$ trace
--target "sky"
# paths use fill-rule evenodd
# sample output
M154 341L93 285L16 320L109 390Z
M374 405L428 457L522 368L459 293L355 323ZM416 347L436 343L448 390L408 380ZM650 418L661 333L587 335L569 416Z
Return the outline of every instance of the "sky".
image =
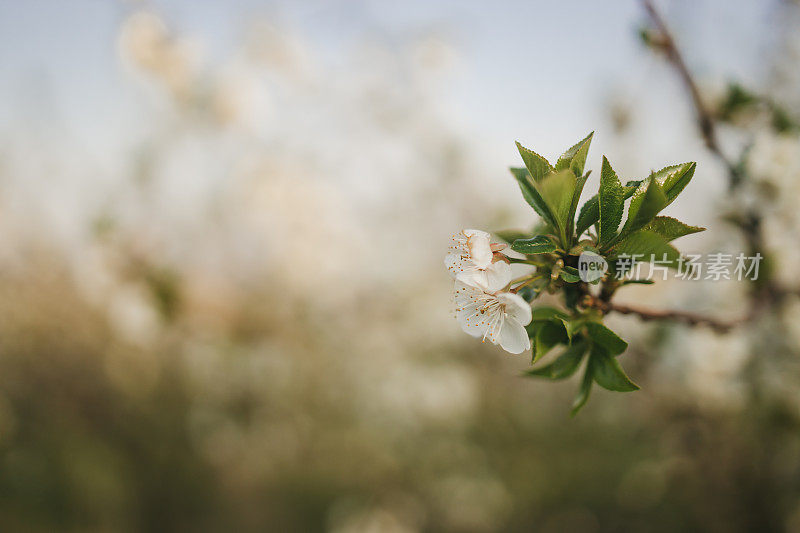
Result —
M683 160L697 159L705 171L720 173L693 131L692 118L682 87L662 61L641 47L636 34L645 19L640 3L634 0L510 1L442 1L312 0L308 1L206 0L69 0L0 0L0 135L13 137L20 126L42 129L58 146L75 147L88 161L114 157L142 129L141 94L120 63L115 45L120 25L131 12L144 6L154 9L176 34L200 41L207 63L224 63L240 43L245 29L256 16L292 30L313 48L315 56L332 72L348 77L347 59L363 42L376 42L391 50L402 50L415 40L432 34L447 42L457 53L454 71L441 90L443 111L454 129L473 141L487 167L502 171L518 158L512 141L517 140L552 158L590 131L596 130L589 166L596 168L603 153L620 162L624 176L640 177L654 166L672 163L677 152ZM779 1L675 0L659 3L693 69L703 81L719 82L734 78L757 86L770 75L761 59L770 46ZM638 154L614 143L607 108L613 97L635 105L640 116ZM703 201L702 194L687 201L685 209L695 210Z
M44 80L51 97L55 110L79 136L89 142L115 131L118 120L125 120L126 79L120 71L114 49L117 27L128 12L141 5L151 5L181 34L198 37L211 60L221 60L235 45L249 19L256 14L271 17L295 29L322 51L326 61L334 64L358 43L369 38L399 48L415 37L435 32L451 42L461 57L459 73L452 87L453 113L469 128L489 138L509 136L534 139L553 149L592 127L600 100L617 86L644 87L652 70L649 56L642 51L635 34L643 18L639 3L628 0L598 2L593 0L504 2L485 3L473 1L376 1L316 0L304 2L239 0L164 0L148 2L89 0L1 0L0 5L0 93L5 121L12 117L30 119L31 108L40 105L33 88ZM720 76L758 77L758 57L766 44L760 36L771 21L772 2L677 0L663 6L683 43L692 50L693 65L702 70L712 63Z

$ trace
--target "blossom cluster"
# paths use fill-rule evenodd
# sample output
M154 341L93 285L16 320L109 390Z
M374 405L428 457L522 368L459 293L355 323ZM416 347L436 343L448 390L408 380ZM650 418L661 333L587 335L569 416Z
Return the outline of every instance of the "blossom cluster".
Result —
M451 245L444 261L447 270L455 280L453 298L456 316L464 332L499 345L511 354L518 354L530 349L530 340L525 328L532 320L531 307L524 299L509 288L512 280L511 268L508 258L500 252L506 248L506 244L492 243L489 234L481 230L465 229L453 236Z

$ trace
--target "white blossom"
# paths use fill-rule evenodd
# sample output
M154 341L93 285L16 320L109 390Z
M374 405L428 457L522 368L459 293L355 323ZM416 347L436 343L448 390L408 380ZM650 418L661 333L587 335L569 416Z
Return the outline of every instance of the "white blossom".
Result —
M501 258L500 254L494 254L506 246L505 244L491 243L489 234L480 230L466 229L452 236L452 244L444 260L448 272L457 280L469 285L484 287L494 291L502 289L508 285L511 280L511 269L509 264Z
M482 337L483 341L489 340L514 355L530 349L530 341L524 326L530 323L532 316L531 307L523 298L516 294L508 292L492 291L485 287L471 285L457 280L454 287L454 300L456 307L456 316L463 330L474 337Z

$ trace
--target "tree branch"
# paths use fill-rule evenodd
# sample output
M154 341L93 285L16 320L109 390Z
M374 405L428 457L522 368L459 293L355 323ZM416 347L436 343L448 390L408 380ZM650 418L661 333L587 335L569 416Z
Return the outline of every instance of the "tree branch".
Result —
M746 179L745 171L735 162L728 158L722 150L718 141L715 119L702 100L696 83L683 58L667 25L651 0L641 0L659 36L653 43L665 53L668 61L674 68L690 94L696 116L698 129L708 148L727 169L729 189L733 193ZM734 218L729 219L740 231L745 241L750 255L765 251L761 213L749 207ZM778 294L774 282L752 286L751 297L757 304L768 296ZM762 308L761 304L754 307Z
M599 298L585 293L583 305L606 313L613 312L635 316L644 321L667 320L694 326L706 326L719 333L725 333L756 318L771 306L779 304L786 296L792 294L800 296L800 289L791 289L780 287L768 280L766 284L753 284L750 296L750 307L746 315L736 320L725 321L697 313L671 310L662 311L615 303L611 300L618 285L604 285ZM724 153L719 143L714 115L705 105L697 85L681 54L667 25L651 0L641 0L658 35L650 39L651 44L663 52L690 95L696 119L697 127L708 149L725 167L728 173L729 188L732 193L743 183L745 176L744 170ZM751 255L763 250L762 215L753 209L749 209L732 222L739 228L746 241Z
M604 313L614 312L627 315L633 315L644 321L651 321L662 320L678 322L693 326L707 326L719 333L725 333L746 321L746 318L730 321L725 321L697 313L671 310L655 310L605 301L589 296L585 302L588 306L599 310Z
M665 54L669 62L673 66L690 94L696 117L697 125L707 147L725 166L729 175L729 185L732 189L737 187L741 182L741 173L737 165L726 156L722 150L718 141L716 126L712 114L704 104L697 85L683 58L667 25L651 0L642 0L643 5L659 34L659 39L654 42Z

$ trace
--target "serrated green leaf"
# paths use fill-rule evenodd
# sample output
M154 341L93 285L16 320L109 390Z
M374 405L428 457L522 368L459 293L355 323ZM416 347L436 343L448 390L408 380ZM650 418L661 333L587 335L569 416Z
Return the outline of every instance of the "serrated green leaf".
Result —
M580 211L576 225L576 235L579 237L590 227L596 223L599 219L599 198L597 194L585 202Z
M655 177L651 177L640 185L634 193L631 202L628 213L628 218L624 227L621 233L622 236L629 234L643 227L647 224L668 204L667 197Z
M555 170L571 169L576 176L582 175L592 138L594 132L590 132L586 137L571 147L563 154L559 158L555 166Z
M577 175L576 181L576 185L574 190L569 212L568 217L567 235L573 236L575 229L575 217L582 192L591 172L590 171L583 175ZM580 234L574 236L576 239L580 237Z
M577 185L577 179L573 173L569 170L562 170L548 175L538 182L535 185L540 194L553 216L555 222L555 226L558 230L562 240L562 244L567 246L566 237L566 231L569 226L568 222L572 201L573 195Z
M529 239L518 239L514 241L511 247L514 251L525 254L534 254L551 253L555 251L557 247L548 236L538 235Z
M609 243L616 235L617 229L621 221L624 208L624 189L617 175L604 155L602 162L601 181L598 195L599 199L598 210L599 218L599 243L602 245Z
M569 283L575 283L581 281L581 279L578 270L573 267L568 266L564 266L559 273L560 277L565 281Z
M571 410L571 416L574 417L587 402L589 398L593 381L593 366L587 363L578 393L573 402Z
M565 379L573 375L579 366L587 350L588 344L584 341L577 341L569 347L551 363L541 367L527 371L525 375L545 378L553 380L558 380Z
M552 213L540 193L534 185L534 182L528 170L524 168L511 167L511 171L517 181L524 198L528 204L532 206L536 213L540 215L546 223L554 227L556 226L554 217Z
M653 232L663 236L668 242L679 237L699 232L705 231L705 228L694 226L690 226L671 217L663 216L657 216L642 229Z
M627 348L628 344L615 333L604 325L598 322L587 322L585 325L588 338L592 340L596 344L600 345L612 355L618 355L624 352Z
M599 196L595 195L582 205L576 226L576 235L580 236L590 227L598 222L599 218ZM623 199L626 200L632 196L640 182L636 181L629 181L624 188L624 195Z
M554 171L554 169L546 159L538 154L529 149L524 147L517 141L516 145L525 165L533 179L536 182L540 181L546 175Z
M612 250L612 257L615 258L623 254L629 256L640 255L639 261L646 262L654 259L658 261L666 261L666 265L674 268L678 268L680 253L662 236L649 230L641 230L626 237L614 246Z
M688 162L680 164L668 166L654 173L652 177L656 180L663 190L667 199L666 205L670 204L690 182L694 174L696 167L696 162Z
M602 346L596 344L591 347L588 365L591 367L594 380L601 386L611 391L624 392L628 392L639 390L638 386L630 380L623 370L616 358L612 357Z

